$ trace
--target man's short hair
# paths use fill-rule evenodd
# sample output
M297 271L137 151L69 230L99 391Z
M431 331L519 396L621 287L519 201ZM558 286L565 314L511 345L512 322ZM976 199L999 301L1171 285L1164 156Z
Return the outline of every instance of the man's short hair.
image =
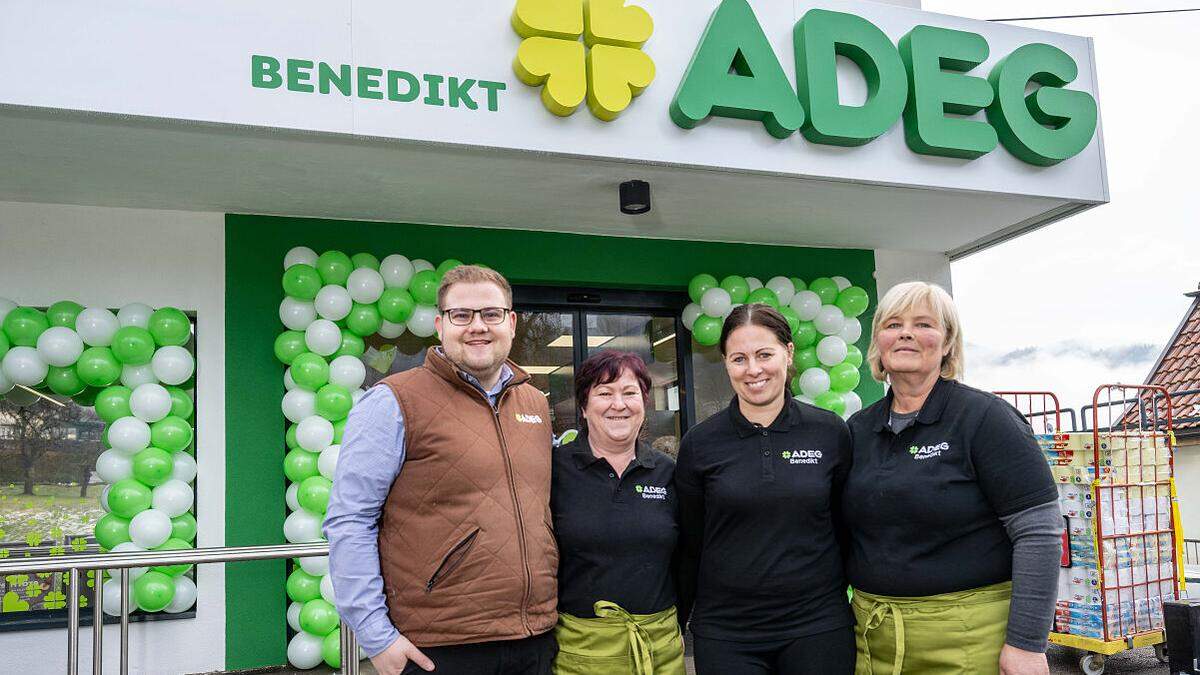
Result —
M445 310L444 301L450 287L459 283L491 283L500 288L507 304L508 308L512 308L512 290L508 281L499 273L492 269L475 265L460 265L445 272L439 286L437 296L437 306L440 312Z

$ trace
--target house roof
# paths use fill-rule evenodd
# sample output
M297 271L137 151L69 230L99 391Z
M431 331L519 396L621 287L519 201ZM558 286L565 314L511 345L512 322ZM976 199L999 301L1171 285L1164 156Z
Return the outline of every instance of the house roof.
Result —
M1193 299L1171 339L1166 345L1144 383L1165 387L1172 396L1174 427L1178 434L1200 435L1200 290L1185 294Z

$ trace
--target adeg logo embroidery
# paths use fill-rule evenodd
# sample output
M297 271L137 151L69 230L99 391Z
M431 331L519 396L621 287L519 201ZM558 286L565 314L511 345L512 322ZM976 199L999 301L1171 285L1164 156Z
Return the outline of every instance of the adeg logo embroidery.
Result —
M923 460L941 456L943 451L948 451L950 446L948 442L942 442L935 445L918 446L916 445L910 446L909 451L910 455L916 460Z
M822 450L798 450L796 451L783 451L781 454L782 458L792 465L802 464L807 465L818 464L823 456Z
M533 424L542 424L543 421L540 415L516 413L515 417L518 422Z
M635 485L635 490L643 499L658 500L666 500L668 492L666 487Z

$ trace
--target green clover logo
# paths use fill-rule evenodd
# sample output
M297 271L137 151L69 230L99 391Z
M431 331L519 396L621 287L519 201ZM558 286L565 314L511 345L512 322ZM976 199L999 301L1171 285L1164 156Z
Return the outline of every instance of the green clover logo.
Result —
M635 485L635 490L638 494L643 492L643 486L639 485Z
M782 454L782 458L785 459L789 459L791 455L791 451L783 451Z
M912 456L913 455L917 454L919 450L918 446L914 445L909 448L909 452Z

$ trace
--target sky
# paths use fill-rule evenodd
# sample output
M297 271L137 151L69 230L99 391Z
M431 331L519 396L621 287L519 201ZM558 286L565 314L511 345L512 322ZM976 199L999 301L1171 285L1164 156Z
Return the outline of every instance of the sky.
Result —
M1112 202L952 263L952 282L967 345L965 381L982 389L1055 391L1066 408L1090 403L1094 389L1102 383L1142 383L1192 302L1183 293L1196 290L1200 281L1200 227L1195 195L1200 191L1200 172L1195 168L1200 144L1194 121L1200 117L1200 91L1194 83L1200 70L1200 12L1014 22L1039 29L1093 37L1099 82L1100 113ZM925 10L985 19L1200 7L1200 1L1143 0L1128 2L1041 0L963 1L923 0Z

